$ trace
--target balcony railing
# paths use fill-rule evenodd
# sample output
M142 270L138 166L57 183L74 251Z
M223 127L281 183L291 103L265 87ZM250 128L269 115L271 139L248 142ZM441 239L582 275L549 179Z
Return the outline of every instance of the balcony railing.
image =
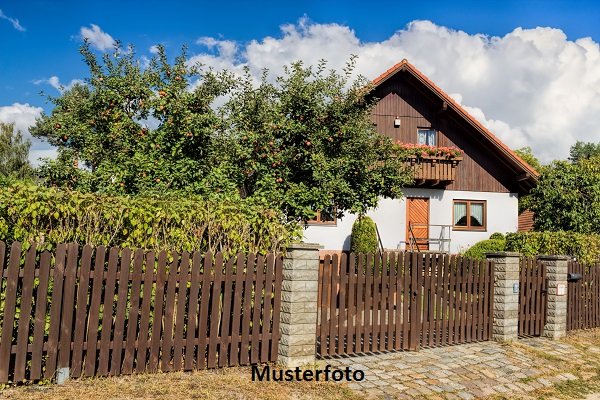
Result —
M451 158L435 156L422 156L418 157L414 156L409 158L408 164L413 167L415 184L418 185L429 184L433 185L440 184L449 184L455 180L456 166L462 161L462 157L455 157Z

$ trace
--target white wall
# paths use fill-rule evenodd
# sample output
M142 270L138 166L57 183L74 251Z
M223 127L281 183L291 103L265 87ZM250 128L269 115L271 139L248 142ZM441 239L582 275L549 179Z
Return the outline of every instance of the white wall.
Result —
M483 192L455 191L432 189L405 188L403 193L407 197L425 197L430 199L430 225L452 225L452 203L454 199L483 200L487 201L487 231L455 231L446 229L445 236L450 232L450 251L456 253L469 247L481 240L487 239L493 232L516 232L518 225L518 194ZM395 249L404 247L406 224L406 204L405 199L381 199L378 207L367 213L377 224L384 248ZM357 216L350 214L337 221L337 225L309 225L304 232L304 241L323 245L325 250L349 250L352 225ZM430 237L438 237L441 228L430 227ZM436 246L431 246L431 250L437 250Z

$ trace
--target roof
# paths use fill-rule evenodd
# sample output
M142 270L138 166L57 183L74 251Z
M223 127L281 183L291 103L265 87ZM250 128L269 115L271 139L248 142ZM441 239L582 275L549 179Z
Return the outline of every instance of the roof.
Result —
M373 80L373 83L376 88L400 71L408 71L445 102L456 112L460 115L494 145L498 150L519 167L535 181L539 178L539 173L507 146L460 105L415 67L405 59L392 67Z

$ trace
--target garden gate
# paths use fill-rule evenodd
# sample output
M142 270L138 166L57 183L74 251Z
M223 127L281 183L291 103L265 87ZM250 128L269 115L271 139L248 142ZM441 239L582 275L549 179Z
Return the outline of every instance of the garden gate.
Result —
M518 336L541 336L543 332L546 319L547 303L547 291L546 268L544 264L535 258L529 257L522 257L520 264L519 287L519 313Z
M493 278L493 265L491 261L480 261L452 255L410 252L388 252L381 254L348 254L325 256L320 265L319 280L317 333L317 355L324 356L393 350L417 350L421 347L435 347L490 339L492 330Z

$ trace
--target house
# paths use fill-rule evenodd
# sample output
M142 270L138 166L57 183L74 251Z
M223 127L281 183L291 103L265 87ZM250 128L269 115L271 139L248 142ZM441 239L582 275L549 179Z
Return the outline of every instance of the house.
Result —
M373 97L378 99L372 113L372 120L378 132L404 144L437 147L454 147L461 151L453 156L418 156L409 162L415 172L414 184L404 190L405 197L401 199L381 199L379 206L367 214L376 222L382 246L387 249L403 249L459 252L497 232L515 232L518 228L518 197L528 193L537 181L538 173L422 73L404 59L374 80ZM357 216L351 214L337 220L329 213L321 212L315 221L309 223L304 232L304 241L319 243L327 250L349 250L352 225Z

